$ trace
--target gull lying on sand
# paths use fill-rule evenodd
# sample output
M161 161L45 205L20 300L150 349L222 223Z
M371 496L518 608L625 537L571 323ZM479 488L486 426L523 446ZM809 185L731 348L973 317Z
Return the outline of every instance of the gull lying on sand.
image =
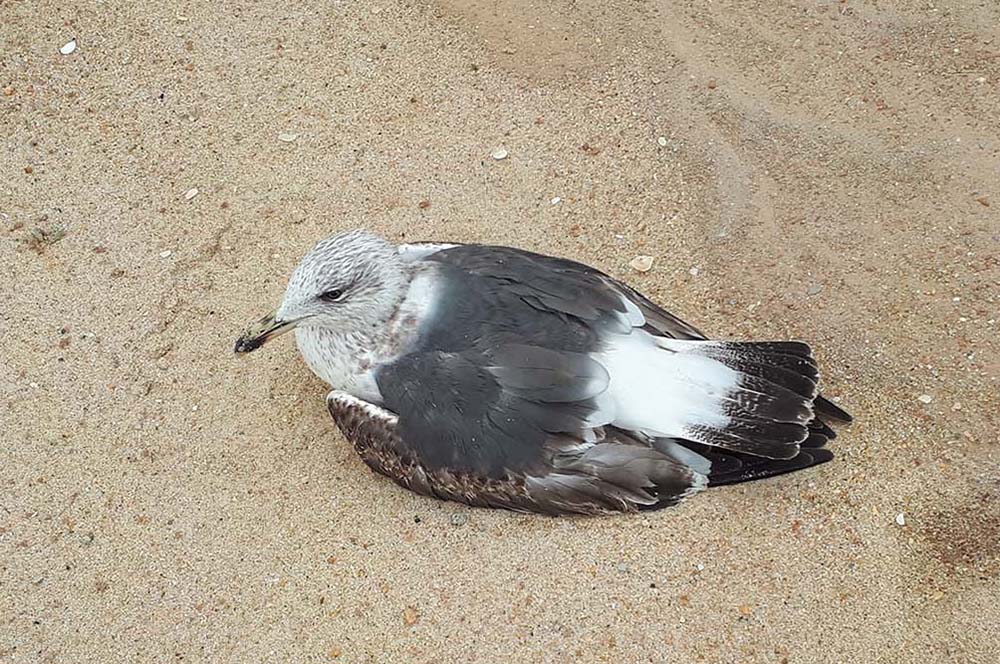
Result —
M552 514L625 512L670 506L706 487L763 478L823 463L834 456L822 446L836 434L821 418L849 421L850 415L817 393L818 371L809 346L800 342L715 342L631 288L584 264L507 247L424 243L394 245L372 233L356 229L324 239L307 254L292 275L280 308L252 325L236 343L236 353L252 352L271 338L294 328L299 350L312 370L333 387L326 400L335 422L369 467L418 493L475 505Z

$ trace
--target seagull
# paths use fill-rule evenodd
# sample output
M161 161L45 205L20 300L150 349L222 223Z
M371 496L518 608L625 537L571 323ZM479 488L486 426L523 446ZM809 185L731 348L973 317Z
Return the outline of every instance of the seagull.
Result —
M238 354L251 352L277 336L294 329L299 351L313 372L332 387L325 401L333 420L369 468L420 494L473 505L553 515L625 513L672 506L707 487L759 479L814 466L834 458L824 446L836 434L824 420L849 422L852 416L817 392L818 368L809 345L798 341L714 341L627 285L588 265L511 247L438 243L394 244L367 230L350 230L324 239L308 252L292 274L279 308L249 326L234 347Z

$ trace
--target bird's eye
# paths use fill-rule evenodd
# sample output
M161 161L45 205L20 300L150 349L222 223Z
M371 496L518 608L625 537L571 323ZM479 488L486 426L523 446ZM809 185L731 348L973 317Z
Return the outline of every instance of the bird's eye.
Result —
M332 289L319 295L319 299L329 302L336 302L340 300L344 297L344 291L341 289Z

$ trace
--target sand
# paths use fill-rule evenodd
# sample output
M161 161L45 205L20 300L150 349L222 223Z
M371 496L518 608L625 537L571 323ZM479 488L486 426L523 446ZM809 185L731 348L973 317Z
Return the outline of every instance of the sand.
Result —
M1000 451L998 445L1000 242L1000 11L994 2L967 0L924 2L556 1L156 3L80 1L0 4L0 241L2 368L0 471L0 660L16 662L571 662L1000 662ZM825 390L857 416L835 443L838 459L820 468L765 482L714 490L672 510L612 519L552 519L468 508L415 496L370 473L335 429L323 406L324 389L285 338L244 359L231 352L239 330L278 302L291 269L313 242L335 231L363 225L396 240L434 239L514 244L591 263L634 285L714 335L728 338L808 340L822 361ZM648 273L628 267L637 254L654 257Z

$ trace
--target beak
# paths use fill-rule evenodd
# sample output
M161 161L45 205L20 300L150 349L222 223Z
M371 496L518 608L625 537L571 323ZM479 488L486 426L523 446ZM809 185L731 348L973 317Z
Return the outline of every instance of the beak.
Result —
M269 340L282 334L294 328L298 321L284 321L277 318L277 311L273 311L250 325L237 340L235 346L235 352L239 354L248 353L257 349Z

